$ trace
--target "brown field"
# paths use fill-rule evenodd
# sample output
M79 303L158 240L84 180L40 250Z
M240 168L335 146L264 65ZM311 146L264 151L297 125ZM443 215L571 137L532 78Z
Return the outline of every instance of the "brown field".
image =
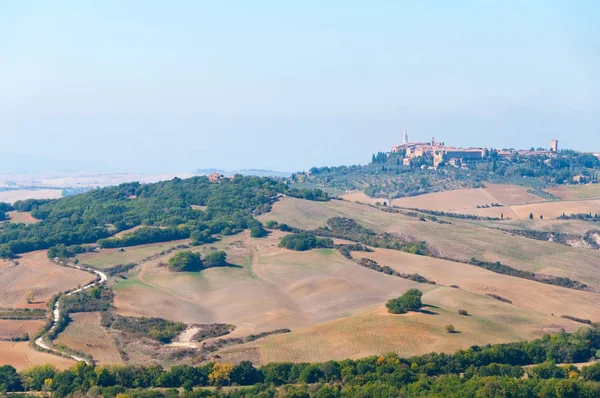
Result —
M171 273L166 268L157 267L158 260L143 265L139 272L116 286L115 304L120 314L136 316L159 316L181 321L203 323L221 322L235 324L238 328L233 334L242 335L282 328L295 328L359 312L366 307L378 304L415 285L409 281L385 276L357 266L332 250L317 250L301 253L278 248L279 232L267 238L250 241L248 236L232 236L218 244L230 254L228 261L243 266L239 268L216 268L205 270L200 273Z
M62 197L62 191L59 189L46 189L32 190L20 189L18 190L4 191L0 191L0 202L13 203L20 200L33 199L54 199Z
M387 213L367 206L343 201L314 202L292 198L284 198L273 206L272 212L259 216L261 222L270 219L287 223L292 226L309 229L325 225L328 218L338 216L351 217L364 226L380 232L391 232L407 234L426 241L439 255L464 260L468 260L474 257L481 260L492 261L500 261L504 264L521 269L558 276L571 277L600 289L600 258L597 251L529 239L487 227L485 223L452 219L448 219L452 224L440 224L428 221L424 223L413 217Z
M600 294L563 288L524 279L494 273L475 266L421 256L416 256L403 252L385 249L375 249L374 253L356 253L363 257L371 258L380 264L387 265L402 273L417 273L446 286L457 285L464 290L481 295L495 294L512 301L514 306L534 312L546 315L569 315L600 322Z
M37 308L45 308L47 300L58 292L68 290L87 283L94 280L94 276L89 273L57 265L48 259L45 250L23 254L18 260L18 266L6 261L0 260L0 296L0 307L11 308L20 308L24 307ZM26 303L25 295L28 290L33 290L36 296L36 302L30 305Z
M526 219L518 219L495 221L473 221L471 224L488 226L492 228L509 229L522 229L566 233L582 235L595 228L594 224L585 221L577 220L543 219L535 218L532 220Z
M511 208L518 218L527 219L532 212L535 218L539 218L540 214L547 218L556 218L564 213L568 215L572 213L600 213L600 199L594 200L563 201L540 203L515 206L511 206Z
M151 244L137 246L125 247L123 252L116 248L107 249L103 249L98 252L90 252L81 254L77 256L81 263L98 268L108 268L120 264L124 264L135 263L163 251L169 250L178 245L184 244L188 244L189 240L182 240L170 242Z
M433 351L449 353L475 345L480 345L517 341L539 337L549 331L562 329L571 330L578 327L574 322L528 312L500 302L491 298L449 288L438 288L425 294L423 298L424 303L435 306L426 309L432 313L410 313L402 315L392 315L387 313L383 305L370 312L350 317L346 317L293 331L288 334L278 335L262 341L257 344L260 350L262 363L290 361L298 362L313 361L323 361L334 359L357 358L394 352L401 356L407 357L428 353ZM444 326L448 324L454 325L459 333L451 334L445 333ZM462 316L457 313L457 309L467 309L472 316Z
M16 337L21 337L27 333L31 337L33 337L37 331L43 327L45 322L42 320L8 320L0 319L0 339L4 339Z
M53 365L62 370L67 369L75 364L74 360L47 353L40 352L30 347L28 342L20 342L16 343L10 342L0 342L0 365L10 365L14 367L18 370L22 370L34 366L48 364Z
M32 216L30 212L11 211L7 213L11 222L14 223L20 223L29 224L36 223L40 221Z
M596 199L600 198L600 184L587 184L583 185L572 185L552 187L545 190L559 197L564 200L573 200L592 199Z
M542 202L543 199L535 195L527 193L527 187L499 184L490 184L484 188L472 188L452 190L390 200L378 198L370 198L362 192L351 192L341 196L347 201L375 204L377 202L381 203L385 201L389 204L407 208L416 208L475 215L491 217L517 218L518 216L512 211L511 206L515 205ZM477 206L490 205L494 202L504 205L501 207L477 208Z
M472 266L387 250L356 255L383 256L380 263L392 266L400 264L402 272L418 272L443 284L459 281L464 290L416 283L363 268L332 250L314 250L306 252L292 252L276 246L282 233L274 232L268 238L251 239L246 235L229 237L215 245L232 254L230 261L242 267L209 269L198 273L172 273L157 264L160 259L142 265L137 273L117 285L115 303L119 313L132 316L158 316L187 322L208 323L214 322L231 323L237 326L231 337L289 327L293 333L274 336L257 342L222 350L223 358L242 358L245 354L264 363L272 361L315 361L353 357L396 351L405 356L439 350L447 352L477 344L522 340L543 335L546 331L577 328L579 324L551 315L551 311L600 319L600 311L593 302L598 296L591 293L574 291L495 274ZM402 317L388 316L382 308L386 301L415 286L425 292L425 302L434 306L428 309L438 314L413 314ZM512 305L505 304L484 295L487 291L508 296L516 302ZM450 322L463 333L447 335L442 328ZM467 309L474 316L464 317L457 315L457 309ZM362 206L343 202L337 202L352 206Z
M104 365L115 364L123 364L122 359L116 347L113 339L105 328L101 326L101 314L98 312L90 312L88 313L76 313L70 314L72 321L58 337L55 342L59 344L63 344L78 351L91 355L93 359Z

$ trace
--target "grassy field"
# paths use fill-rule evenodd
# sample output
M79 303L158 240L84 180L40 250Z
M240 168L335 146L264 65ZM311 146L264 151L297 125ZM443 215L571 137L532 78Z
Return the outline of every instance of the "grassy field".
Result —
M9 308L20 308L24 307L35 308L45 308L47 300L52 296L61 291L65 291L87 283L94 280L94 276L89 273L57 265L48 259L45 250L23 254L17 261L18 263L0 260L0 307ZM35 293L35 303L27 304L25 296L30 289Z
M308 361L325 361L331 359L358 358L371 355L380 355L391 351L406 357L424 354L432 351L449 353L475 345L516 341L538 337L548 331L564 328L570 329L578 326L572 322L533 313L497 301L491 298L470 293L456 289L439 287L426 293L423 298L423 302L432 306L426 309L431 313L410 313L402 315L390 315L382 305L368 313L343 318L297 330L267 339L257 344L260 349L262 363L289 361L301 362ZM459 333L448 334L443 327L449 324L453 324ZM457 313L457 309L467 309L472 316L462 316Z
M107 365L122 364L123 362L119 353L116 347L113 339L105 328L101 326L101 314L97 312L90 312L88 313L76 313L70 314L72 321L58 337L55 342L59 344L64 344L70 348L90 355L100 364Z
M584 185L573 185L552 187L547 189L547 191L565 200L597 199L600 198L600 184L586 184Z
M263 221L270 219L287 223L292 226L309 229L325 225L328 218L338 216L351 217L364 226L380 232L392 232L406 234L425 241L441 256L465 260L473 258L488 261L498 261L516 268L559 276L569 277L600 288L600 258L597 251L587 249L570 247L549 242L538 241L510 234L487 226L485 222L477 222L455 219L448 219L452 224L441 224L428 221L424 222L417 218L384 212L368 206L342 201L314 202L292 198L285 198L273 206L273 211L259 217Z
M564 213L568 215L572 213L589 213L596 214L600 213L600 199L594 200L562 201L512 206L510 207L519 219L528 219L531 212L535 216L533 217L538 218L542 215L546 218L556 218Z
M48 364L53 365L62 370L67 369L74 365L75 361L67 358L63 358L52 354L40 352L30 347L28 342L21 342L17 343L9 342L0 342L0 366L5 365L10 365L14 367L18 370L22 370L34 366Z
M40 221L33 217L30 212L11 211L7 213L11 223L16 223L31 224L36 223Z
M159 243L128 247L125 247L123 252L116 248L110 249L103 249L98 252L94 252L84 253L77 256L81 263L98 268L108 268L120 264L136 263L146 258L154 255L163 251L169 250L176 246L183 244L189 244L189 240L181 240L164 243Z
M0 319L0 339L12 338L17 337L22 337L27 333L31 337L33 337L37 331L43 327L45 322L42 320L8 320Z

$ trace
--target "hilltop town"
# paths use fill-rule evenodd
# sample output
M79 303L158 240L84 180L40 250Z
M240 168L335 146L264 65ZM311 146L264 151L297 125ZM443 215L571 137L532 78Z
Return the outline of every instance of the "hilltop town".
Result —
M437 168L441 164L446 164L451 166L468 168L469 162L473 162L484 159L489 156L506 159L511 159L517 156L544 156L548 158L554 158L560 156L559 147L559 141L556 139L551 139L549 149L541 148L534 148L518 150L510 149L495 150L481 147L470 147L466 148L460 147L448 146L443 142L437 142L433 137L430 142L410 142L408 138L408 134L405 130L403 137L403 143L392 147L390 153L395 154L401 154L403 157L403 165L410 166L414 159L421 157L431 157L433 161L433 167ZM593 155L600 159L600 153Z

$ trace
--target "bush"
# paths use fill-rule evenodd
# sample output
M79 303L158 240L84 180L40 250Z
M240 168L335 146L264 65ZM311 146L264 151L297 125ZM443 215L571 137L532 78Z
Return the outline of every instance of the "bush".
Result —
M180 272L187 272L198 271L202 269L203 265L202 260L200 254L187 251L182 251L177 253L168 260L168 268L173 271Z
M455 333L456 331L455 327L453 326L455 325L449 324L445 326L445 329L447 333Z
M421 300L422 292L417 289L409 289L405 294L398 298L389 300L386 304L386 308L388 309L389 313L396 314L403 314L409 311L417 311L424 306L423 305Z
M206 268L211 267L216 267L223 266L227 265L226 258L227 260L227 254L223 251L215 251L209 253L205 255L204 261L204 265Z
M467 311L465 310L461 310L463 309L459 310L458 309L458 314L465 316L468 316L469 315Z

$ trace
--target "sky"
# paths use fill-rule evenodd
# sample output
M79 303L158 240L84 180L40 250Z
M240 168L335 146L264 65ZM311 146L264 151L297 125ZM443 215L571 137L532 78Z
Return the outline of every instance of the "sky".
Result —
M405 129L412 141L435 139L458 146L513 147L548 147L550 138L558 139L561 147L587 151L600 150L600 1L519 1L350 1L126 1L104 0L100 2L32 1L0 2L0 172L22 167L50 170L58 168L156 173L189 171L210 167L226 169L260 168L294 172L316 166L368 163L373 152L383 151L400 142Z

